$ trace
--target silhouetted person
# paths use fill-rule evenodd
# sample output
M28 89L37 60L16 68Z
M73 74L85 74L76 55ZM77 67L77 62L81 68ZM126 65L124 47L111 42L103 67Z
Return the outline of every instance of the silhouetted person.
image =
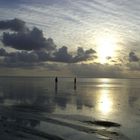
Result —
M75 76L74 81L74 90L76 90L76 85L77 81Z
M59 78L55 77L55 91L57 91L58 87L58 79Z

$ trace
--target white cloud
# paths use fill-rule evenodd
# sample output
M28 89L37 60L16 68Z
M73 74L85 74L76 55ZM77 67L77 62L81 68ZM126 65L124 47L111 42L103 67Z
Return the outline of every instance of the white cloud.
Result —
M15 17L23 19L28 22L30 26L34 25L39 26L44 30L46 37L51 37L55 39L58 45L63 46L61 45L66 45L71 44L72 48L79 46L92 47L94 43L88 40L93 40L93 42L97 32L104 28L108 28L110 30L117 30L121 37L126 39L136 40L138 37L138 31L140 22L139 17L139 12L140 8L139 6L140 2L137 0L132 1L134 2L128 1L123 1L117 0L119 1L96 0L91 1L91 0L61 0L60 1L56 0L39 0L41 1L33 0L30 1L24 0L18 2L17 6L13 8L13 6L3 7L1 7L0 12L0 19L14 18Z

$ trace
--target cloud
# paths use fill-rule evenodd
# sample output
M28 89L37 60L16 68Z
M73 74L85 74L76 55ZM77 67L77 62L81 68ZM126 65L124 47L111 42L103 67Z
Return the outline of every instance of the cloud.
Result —
M7 54L6 50L2 48L0 48L0 56L6 56Z
M136 52L131 51L129 54L129 63L127 63L127 66L130 71L140 71L140 60L139 62L140 58L134 53Z
M92 49L85 50L81 47L80 46L77 50L77 55L73 58L73 62L78 62L83 61L87 60L85 61L90 60L94 58L94 59L98 57L94 54L96 54L96 51Z
M130 71L140 71L140 63L138 62L130 62L132 63L128 63L127 66L128 67Z
M45 51L46 50L41 50L37 51L33 51L38 55L39 60L43 62L43 61L47 61L51 59L51 54L50 53Z
M36 27L35 27L31 30L27 27L25 22L19 19L16 19L16 18L12 20L8 20L0 21L0 30L8 30L14 31L14 33L8 32L4 32L3 35L2 41L5 46L8 46L14 48L18 50L29 50L27 51L34 50L45 49L50 51L56 49L56 45L55 44L51 38L46 39L43 34L42 30L41 30Z
M54 53L54 57L51 59L54 61L65 62L69 63L73 61L73 59L72 54L71 56L68 52L68 48L66 46L62 46L64 47L61 47L58 51Z
M25 24L25 22L19 19L16 18L12 20L8 20L0 21L0 30L7 30L7 29L18 32L24 32L28 30L28 29Z
M50 53L44 50L34 51L20 51L8 53L3 49L0 49L0 52L1 56L5 56L4 59L4 64L12 66L13 63L13 66L17 66L17 64L22 64L24 65L28 63L28 64L33 65L38 63L49 62L57 62L70 63L74 63L88 60L90 56L93 60L93 57L91 57L91 54L94 54L95 52L93 49L92 52L90 48L90 50L83 50L83 52L82 57L78 52L76 56L72 55L68 52L68 48L65 46L64 46L62 47L54 52L55 53Z
M84 55L84 61L88 60L92 58L94 61L94 55L97 53L93 50L89 49L90 50L85 50L81 48L77 48L77 52L74 56L74 53L73 55L68 52L68 48L66 46L62 46L64 47L60 48L53 53L48 53L50 52L42 50L36 51L19 51L7 53L3 48L0 51L1 56L3 56L3 63L0 64L0 66L14 68L32 68L30 69L37 68L44 68L48 70L49 71L58 71L62 72L65 68L66 69L73 75L75 75L79 77L107 77L105 78L114 77L123 77L127 74L125 70L129 71L130 70L136 71L140 70L140 66L139 62L132 62L126 65L126 70L125 66L117 65L101 64L97 63L92 63L88 64L84 63L75 63L78 62L82 62ZM78 60L75 58L81 58L82 55L82 59L78 59ZM62 63L57 63L60 62Z
M90 60L88 59L92 59L92 60L96 58L95 54L96 52L95 50L91 49L85 50L82 48L81 47L77 49L77 51L76 55L72 55L68 52L68 48L66 46L62 46L64 47L61 47L58 51L54 53L54 55L52 59L54 61L69 63L75 63Z
M35 64L43 62L56 62L71 63L75 63L89 60L93 59L92 60L96 58L96 51L92 49L88 49L86 50L81 47L79 47L75 53L71 54L69 51L67 46L62 46L61 48L57 48L57 47L52 38L50 38L46 39L43 34L42 30L39 29L35 27L31 30L27 27L25 22L19 19L14 19L12 20L0 21L1 24L0 29L6 30L7 28L15 32L4 32L3 35L2 41L5 46L11 47L16 49L17 51L16 52L8 53L3 49L0 50L0 54L1 56L5 56L4 61L7 67L8 65L12 66L12 64L15 66L23 64L24 65L28 63L29 64L33 63Z
M105 65L97 63L93 63L91 64L73 64L69 65L69 69L72 71L74 75L76 75L80 77L96 77L94 78L101 77L108 77L106 78L113 77L123 77L123 71L122 67L121 67L117 65L111 65L103 64Z
M56 47L55 42L54 44L53 39L50 38L46 39L43 35L42 31L35 27L36 28L33 28L30 32L30 30L26 32L10 33L3 33L3 37L2 41L5 46L11 46L11 47L16 49L19 50L36 50L43 49L50 50L54 50Z
M8 53L5 57L3 61L3 66L10 67L30 67L34 66L39 65L39 59L37 54L33 52L21 51L23 52L16 52Z
M131 51L129 54L129 61L132 62L138 62L140 60L136 54L134 54L136 53Z

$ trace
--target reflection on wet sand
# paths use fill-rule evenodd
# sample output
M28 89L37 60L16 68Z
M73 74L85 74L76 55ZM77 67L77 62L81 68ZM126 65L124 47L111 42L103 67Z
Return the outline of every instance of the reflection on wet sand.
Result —
M69 83L64 82L63 90L59 89L56 94L55 89L51 90L48 81L38 79L34 82L35 79L22 79L19 83L18 79L12 79L12 77L10 81L9 79L0 80L0 128L3 128L6 123L6 132L9 124L12 128L14 124L15 132L17 127L18 127L27 132L24 128L27 129L31 133L37 132L39 136L41 132L33 130L34 132L29 129L34 129L39 126L44 119L42 118L43 114L46 118L48 114L55 115L70 115L71 120L72 119L71 115L75 115L88 116L93 119L85 121L85 120L80 121L90 125L96 125L105 127L114 124L119 126L123 125L119 122L121 121L123 122L126 116L128 116L130 110L135 113L139 114L139 94L138 96L139 89L135 90L130 86L129 88L125 84L126 88L122 87L122 83L114 81L108 79L98 80L93 80L93 82L83 83L78 85L77 91L71 90L68 88ZM46 121L55 124L63 126L70 127L77 130L84 131L90 130L90 128L87 129L87 125L84 129L78 126L74 123L74 124L63 122L59 120L54 120L51 118L45 119ZM47 134L42 134L48 137L52 137ZM97 121L93 121L94 118ZM32 118L35 114L34 119ZM54 87L54 85L51 86Z
M101 89L98 97L98 101L99 101L97 105L97 109L102 113L105 115L109 115L109 113L114 109L112 107L113 101L110 95L109 90L105 89L102 89L102 91Z
M48 85L51 84L46 82L48 81L38 80L38 79L34 82L33 83L34 79L27 80L27 79L24 80L19 82L17 79L9 80L10 79L6 80L0 81L0 104L3 106L13 106L17 108L15 109L30 111L34 111L42 113L46 112L47 113L64 113L65 111L71 113L77 113L77 111L79 111L85 114L92 114L96 112L99 113L104 116L113 115L115 109L119 102L121 102L125 99L127 102L127 95L124 99L120 98L120 94L116 93L119 92L114 88L109 88L110 84L112 87L110 79L103 79L99 81L96 82L97 86L93 83L88 83L88 86L83 87L79 85L79 87L76 92L66 89L63 87L64 90L60 91L58 89L57 94L56 94L54 90L49 90L50 86ZM124 96L125 94L124 88L122 92ZM103 85L99 88L98 85Z

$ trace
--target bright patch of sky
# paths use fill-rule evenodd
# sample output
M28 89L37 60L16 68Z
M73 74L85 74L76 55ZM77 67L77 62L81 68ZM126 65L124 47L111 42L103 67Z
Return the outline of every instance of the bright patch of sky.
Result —
M95 40L96 36L98 36L107 33L111 34L118 37L118 43L121 51L121 47L129 47L129 49L138 48L138 47L139 43L134 43L139 41L140 33L139 27L140 25L140 1L138 0L79 0L38 0L13 0L15 1L7 0L0 0L0 20L7 19L19 18L27 22L30 27L36 26L42 29L46 37L52 37L58 46L65 45L73 49L80 46L87 48L96 48ZM130 46L129 43L138 44L135 46Z

